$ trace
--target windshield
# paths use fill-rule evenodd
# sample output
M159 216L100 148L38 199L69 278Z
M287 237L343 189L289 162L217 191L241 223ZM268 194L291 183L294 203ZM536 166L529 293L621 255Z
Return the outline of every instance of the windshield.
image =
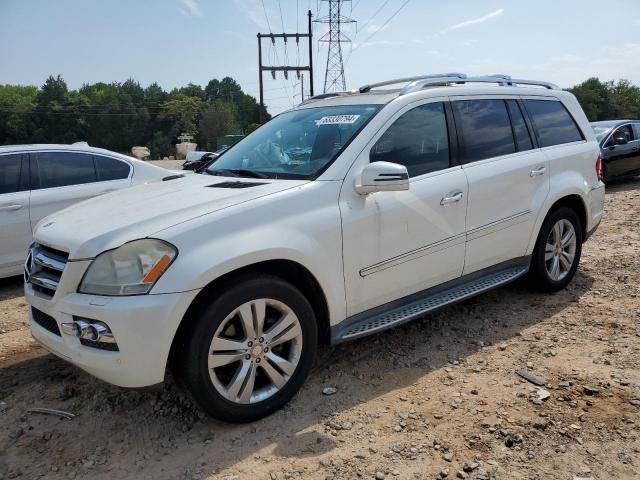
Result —
M214 175L249 176L269 178L300 179L311 179L328 166L342 149L359 130L378 110L380 106L364 105L343 105L338 106L311 108L288 112L276 117L232 147L210 165L205 172Z
M611 131L612 127L606 126L608 127L600 126L593 126L592 124L592 128L595 134L598 141L599 142Z

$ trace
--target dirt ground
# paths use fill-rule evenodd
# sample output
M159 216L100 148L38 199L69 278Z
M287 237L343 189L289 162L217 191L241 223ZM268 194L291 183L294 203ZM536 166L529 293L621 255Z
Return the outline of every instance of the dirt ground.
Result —
M508 286L390 331L336 347L322 347L315 369L303 389L286 408L264 420L248 425L225 425L204 417L169 379L160 391L130 391L113 387L46 353L30 339L20 278L0 283L0 478L129 479L378 479L623 479L640 478L640 194L640 179L608 186L605 221L585 247L580 270L569 288L554 295L531 293L521 283ZM52 407L76 414L72 420L27 412L32 407ZM513 372L524 368L548 382L542 391ZM324 396L324 387L336 387L335 395Z

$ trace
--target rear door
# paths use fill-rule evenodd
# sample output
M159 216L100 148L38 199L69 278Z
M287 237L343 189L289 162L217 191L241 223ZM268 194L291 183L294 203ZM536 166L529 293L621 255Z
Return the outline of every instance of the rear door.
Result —
M31 154L31 179L32 191L31 196L30 219L32 227L44 217L73 204L100 194L105 190L104 185L99 183L94 161L92 154L78 151L42 151Z
M502 262L524 256L535 220L549 191L548 159L535 146L532 130L517 98L498 98L494 96L470 97L451 97L460 144L460 158L469 183L469 194L466 219L467 237L464 270L465 275Z
M20 273L22 269L21 265L26 258L32 232L29 221L29 173L28 156L18 153L0 154L0 277L8 275Z

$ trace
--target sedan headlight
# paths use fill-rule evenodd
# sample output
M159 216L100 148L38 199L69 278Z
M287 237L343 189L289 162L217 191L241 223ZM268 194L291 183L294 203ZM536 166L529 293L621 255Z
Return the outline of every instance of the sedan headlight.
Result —
M78 291L81 293L103 295L134 295L147 294L177 256L177 249L168 243L158 239L142 239L127 243L118 248L100 254L93 261L85 274Z

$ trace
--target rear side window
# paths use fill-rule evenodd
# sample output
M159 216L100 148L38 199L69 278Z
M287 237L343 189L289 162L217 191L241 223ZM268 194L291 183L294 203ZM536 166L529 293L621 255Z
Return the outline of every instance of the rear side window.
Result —
M94 156L97 173L98 181L105 181L123 179L128 178L130 171L130 165L124 162L110 157L98 155Z
M528 99L524 101L525 107L531 117L537 131L539 143L541 147L545 147L579 141L583 140L583 137L575 122L561 102L556 100L534 100Z
M35 157L35 169L33 181L33 189L41 188L40 189L57 187L89 183L97 181L96 172L92 155L78 152L39 152Z
M532 149L533 145L529 131L520 108L516 100L507 100L507 104L509 109L513 128L513 132L518 152L519 151L524 151Z
M462 162L467 163L508 154L515 152L514 138L506 106L504 100L461 100L452 102L457 127L462 139Z
M0 194L12 193L27 190L24 185L27 172L23 168L22 154L7 154L5 155L0 155Z
M446 117L443 103L439 102L422 105L412 109L400 116L379 139L372 148L370 154L370 162L384 161L405 165L411 178L431 172L448 168L450 164L449 144Z

